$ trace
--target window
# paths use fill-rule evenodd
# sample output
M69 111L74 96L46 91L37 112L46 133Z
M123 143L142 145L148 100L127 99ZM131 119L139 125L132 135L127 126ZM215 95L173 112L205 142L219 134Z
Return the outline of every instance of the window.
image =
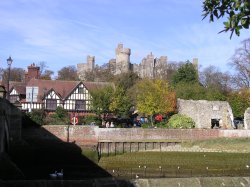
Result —
M75 109L78 110L86 110L86 104L84 100L76 100L75 103Z
M57 100L55 99L47 99L46 102L46 109L51 110L56 110L57 106Z
M84 92L84 91L83 87L79 87L78 89L78 93L81 94L85 93Z

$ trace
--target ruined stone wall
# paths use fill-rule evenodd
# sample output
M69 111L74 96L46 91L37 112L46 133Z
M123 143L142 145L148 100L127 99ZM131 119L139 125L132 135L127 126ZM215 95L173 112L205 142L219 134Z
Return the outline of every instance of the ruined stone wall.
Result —
M214 119L220 119L220 128L227 129L233 129L233 117L232 110L228 102L224 101L215 101L197 100L199 101L191 100L186 100L178 99L177 102L178 113L183 114L184 114L190 117L194 120L196 124L196 128L207 128L207 129L211 128L211 120Z
M250 125L250 107L248 108L247 108L244 114L244 127L245 129L249 129Z

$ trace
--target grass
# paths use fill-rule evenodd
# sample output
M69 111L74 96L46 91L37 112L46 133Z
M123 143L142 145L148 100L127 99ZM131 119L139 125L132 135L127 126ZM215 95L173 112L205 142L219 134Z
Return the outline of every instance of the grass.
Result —
M229 151L227 150L242 152L250 152L250 138L219 138L217 139L206 140L194 141L187 141L182 143L183 148L184 147L187 147L198 146L202 148L213 149L223 151Z
M168 177L184 177L197 176L195 177L204 176L250 176L250 170L246 169L246 165L250 165L250 153L202 153L180 152L138 152L134 153L126 153L122 155L106 157L102 157L99 162L100 166L108 171L115 173L114 171L119 171L120 176L130 177L136 173L146 177L157 177L161 176Z

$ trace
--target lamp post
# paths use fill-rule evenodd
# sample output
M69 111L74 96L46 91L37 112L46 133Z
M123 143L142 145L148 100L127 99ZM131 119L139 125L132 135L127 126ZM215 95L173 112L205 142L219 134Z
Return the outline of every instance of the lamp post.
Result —
M10 96L10 90L9 85L10 77L10 73L11 65L13 61L10 55L9 58L7 60L8 67L8 71L7 86L7 100L9 100Z

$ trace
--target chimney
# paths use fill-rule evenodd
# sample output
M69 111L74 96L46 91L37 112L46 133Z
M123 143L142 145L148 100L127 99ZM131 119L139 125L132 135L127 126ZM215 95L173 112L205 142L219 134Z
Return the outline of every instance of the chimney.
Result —
M28 67L28 71L29 72L25 73L25 83L26 83L33 78L38 79L40 78L40 67L37 67L34 63L29 66Z

